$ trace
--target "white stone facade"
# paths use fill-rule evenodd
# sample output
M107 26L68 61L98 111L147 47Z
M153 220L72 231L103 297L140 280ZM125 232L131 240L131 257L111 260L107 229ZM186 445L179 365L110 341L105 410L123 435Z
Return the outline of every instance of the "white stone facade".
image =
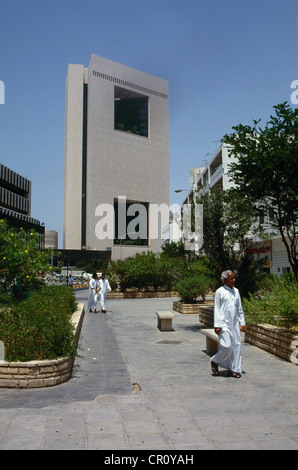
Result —
M104 218L102 210L105 204L113 209L116 200L123 198L130 202L147 204L148 212L151 205L169 204L168 85L167 81L92 54L88 70L80 65L69 65L66 88L65 174L64 219L64 248L79 249L83 246L98 250L112 250L112 258L125 257L147 249L157 252L161 250L161 228L157 239L152 239L148 233L148 246L130 246L115 244L113 239L109 236L99 239L97 230ZM116 120L119 113L116 102L126 99L130 107L135 102L138 115L142 113L143 119L137 131L129 131L117 128ZM144 111L140 111L140 103L144 102ZM86 195L85 207L83 191ZM133 112L129 113L127 121ZM148 230L150 223L148 219Z

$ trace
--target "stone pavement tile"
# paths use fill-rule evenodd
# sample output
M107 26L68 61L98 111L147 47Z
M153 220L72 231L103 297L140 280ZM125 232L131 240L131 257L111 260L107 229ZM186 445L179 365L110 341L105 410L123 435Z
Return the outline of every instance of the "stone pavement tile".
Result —
M76 431L71 431L69 430L64 432L58 431L49 431L46 436L43 442L42 447L43 450L82 450L86 448L86 439L84 435Z
M41 450L42 448L42 443L43 441L42 436L38 436L40 437L36 437L33 439L27 439L23 437L19 437L15 438L14 437L8 438L1 444L0 449L1 450L15 450L13 451L20 450Z
M0 407L1 408L0 417L0 426L5 426L9 424L10 422L14 417L16 413L16 410L14 409L4 409Z
M39 411L24 408L26 409L20 408L11 421L10 426L13 429L30 427L34 428L36 426L42 426L46 427L48 423L50 417L51 411L48 409L37 410Z
M179 432L193 430L195 431L198 430L198 426L192 415L188 411L184 409L175 409L175 408L170 411L159 411L156 413L159 422L165 432Z
M270 415L278 410L279 415L280 414L284 414L282 413L288 414L289 410L286 406L284 406L283 400L282 398L277 400L269 394L265 397L261 398L256 397L253 401L251 399L250 403L250 407L266 416L266 415Z
M86 448L89 450L128 450L129 448L127 440L123 434L106 433L100 432L93 432L88 434Z
M205 430L212 429L218 429L231 428L235 427L235 421L229 416L224 413L219 411L217 414L217 412L212 415L198 418L196 420L201 427Z
M296 425L297 427L298 423L298 413L294 413L289 411L287 412L280 412L277 410L276 412L274 411L268 415L267 413L266 416L267 421L272 423L273 424L285 425L291 427Z
M237 426L232 428L219 428L205 429L204 431L207 438L216 445L221 443L247 442L249 439L248 435L241 428Z
M211 450L216 450L216 448L213 443L207 442L209 443L199 444L181 444L173 445L173 448L174 450L187 451L191 454L192 451Z
M264 426L268 425L268 419L260 413L243 405L241 409L240 407L234 409L226 410L227 414L232 421L236 424L242 427L249 426Z
M227 442L216 442L215 446L217 450L260 450L260 449L259 445L254 441L248 439L244 441L240 441L232 442L233 441Z
M131 449L138 449L147 447L148 448L155 449L157 445L165 450L171 449L171 445L163 432L143 432L141 433L137 431L127 434L127 438Z
M45 431L45 425L30 425L30 421L28 419L27 424L23 424L22 426L12 426L8 428L2 441L0 445L0 449L3 450L14 449L19 450L25 447L27 449L40 449L42 444Z
M120 421L120 417L119 412L117 408L117 403L97 403L95 404L94 403L85 406L85 418L87 425L91 425L95 423L103 423L111 421L113 422Z
M286 439L287 438L282 438L278 439L272 439L258 440L257 444L259 449L264 450L298 450L298 443L294 440L290 438Z
M166 434L172 445L175 449L179 449L180 446L184 446L208 444L211 442L205 434L201 430L197 428L192 430L183 430L167 431Z
M89 437L93 435L93 434L106 435L119 435L123 434L123 426L121 420L116 420L118 421L107 421L105 422L99 421L96 423L94 422L90 424L88 422L86 427L87 429L87 436Z
M160 433L161 429L157 420L158 419L152 419L152 416L150 420L127 420L123 421L123 425L126 433L129 434L138 433L142 434L147 433Z
M2 425L4 426L0 425L0 449L1 447L1 442L4 438L7 431L8 426Z
M276 439L285 438L289 437L287 432L286 427L282 427L277 425L276 426L268 424L267 425L251 426L245 426L245 433L254 440L256 441L268 439Z
M121 417L123 421L123 422L128 421L143 421L145 422L156 421L156 416L152 411L151 409L140 410L137 406L136 409L133 411L129 409L121 412Z

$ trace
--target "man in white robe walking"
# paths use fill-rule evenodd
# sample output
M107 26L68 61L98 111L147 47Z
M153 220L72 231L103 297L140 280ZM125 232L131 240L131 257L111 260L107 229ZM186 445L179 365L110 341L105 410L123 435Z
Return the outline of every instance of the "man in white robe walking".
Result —
M215 294L214 305L214 330L219 336L219 341L220 349L211 359L211 366L214 376L219 374L218 366L228 369L228 375L233 377L240 378L242 373L241 362L241 354L240 323L242 331L246 331L245 321L240 296L238 289L234 287L235 283L235 276L233 272L229 270L221 273L221 278L223 282L223 286L218 289Z
M92 278L89 283L89 290L88 307L89 312L93 312L92 311L96 313L97 304L98 300L98 296L100 291L100 287L98 279L97 273L94 273Z
M101 289L100 296L101 310L104 314L106 311L105 305L107 293L108 292L112 290L108 281L105 276L105 273L102 273L101 278L99 281L99 285Z

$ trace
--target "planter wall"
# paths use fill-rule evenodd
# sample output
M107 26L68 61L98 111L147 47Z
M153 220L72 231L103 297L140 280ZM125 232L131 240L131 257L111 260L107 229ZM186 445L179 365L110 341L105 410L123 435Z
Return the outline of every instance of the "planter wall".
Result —
M200 306L199 315L199 322L212 327L214 326L214 306L202 305Z
M178 312L184 314L198 314L199 312L199 305L198 303L194 304L190 304L184 303L180 301L174 301L173 304L173 309Z
M245 341L257 347L281 358L290 362L293 362L293 344L295 343L297 348L298 340L298 335L290 332L281 328L266 324L260 325L248 325L245 334Z
M61 358L54 360L48 360L21 362L12 362L0 361L0 388L37 388L54 386L68 381L71 375L74 359L75 358ZM75 329L75 335L76 347L78 342L85 311L83 302L82 304L78 304L78 310L71 316L71 321Z
M212 327L213 325L213 305L212 307L213 302L207 300L204 303L199 301L193 304L185 303L181 301L174 301L173 304L173 309L178 312L184 314L200 314L200 323L201 321L201 312L205 312L206 310L208 317L212 315ZM210 323L205 323L208 324Z
M112 291L107 293L107 299L123 299L127 298L131 299L136 298L159 298L176 297L178 296L177 292L169 291L132 291L122 292Z

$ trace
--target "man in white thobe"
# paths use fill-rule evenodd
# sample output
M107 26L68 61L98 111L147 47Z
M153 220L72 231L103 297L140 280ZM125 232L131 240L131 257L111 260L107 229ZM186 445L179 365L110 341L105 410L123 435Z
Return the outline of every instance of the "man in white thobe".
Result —
M111 291L111 288L109 282L105 277L105 273L102 273L101 278L99 281L99 285L101 289L100 293L101 311L105 313L106 312L105 305L106 298L107 292Z
M92 278L89 283L89 291L88 306L88 310L91 312L96 312L97 304L98 300L98 296L100 289L97 273L94 273Z
M224 285L218 289L215 294L214 305L214 330L219 336L219 340L220 350L211 359L211 367L214 374L219 375L218 366L228 369L228 374L233 377L240 378L242 373L241 364L241 354L240 323L242 331L246 330L245 322L240 295L238 289L234 287L235 283L235 276L233 272L228 270L223 272L221 276Z

